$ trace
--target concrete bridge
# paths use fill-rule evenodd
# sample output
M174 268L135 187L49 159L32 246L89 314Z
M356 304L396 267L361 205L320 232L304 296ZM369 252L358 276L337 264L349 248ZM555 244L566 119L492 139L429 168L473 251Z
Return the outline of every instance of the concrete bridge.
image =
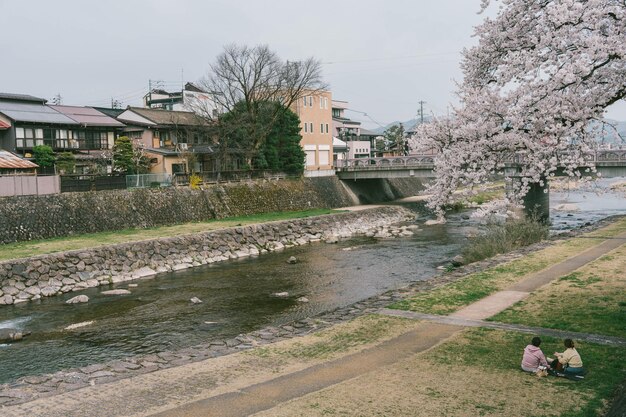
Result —
M412 155L408 156L351 159L339 161L336 170L338 177L342 180L348 181L352 180L356 184L368 187L372 186L367 184L374 181L392 178L414 177L428 179L434 177L434 155ZM585 158L588 163L588 167L595 167L597 172L604 178L621 177L626 177L626 150L604 150L588 154ZM544 192L546 187L538 184L531 184L531 188L523 200L527 212L533 214L543 221L549 221L549 193ZM524 165L523 155L515 155L509 162L505 163L504 172L505 177L519 177L520 167ZM590 175L584 172L583 175Z
M434 177L434 155L411 155L407 156L350 159L337 161L336 171L339 178L345 180L413 177L430 178ZM626 177L626 150L603 150L588 154L585 158L588 162L590 167L594 165L603 178L618 177ZM505 176L515 176L523 162L523 157L518 155L505 165Z

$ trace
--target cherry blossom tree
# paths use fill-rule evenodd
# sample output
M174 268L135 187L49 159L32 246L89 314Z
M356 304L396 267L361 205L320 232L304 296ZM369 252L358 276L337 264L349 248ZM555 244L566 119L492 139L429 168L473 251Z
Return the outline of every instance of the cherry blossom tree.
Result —
M460 102L449 118L441 118L420 127L418 137L420 146L439 150L435 162L437 179L430 186L430 205L442 218L446 204L480 190L498 174L502 174L509 161L518 160L518 181L511 182L505 199L494 203L482 211L501 210L521 203L531 186L542 185L557 172L579 177L588 166L584 156L595 148L599 128L603 128L603 115L607 107L626 97L626 2L622 0L482 0L482 11L492 3L500 3L500 8L495 18L488 18L474 31L479 45L463 51L462 68L465 77L457 90Z

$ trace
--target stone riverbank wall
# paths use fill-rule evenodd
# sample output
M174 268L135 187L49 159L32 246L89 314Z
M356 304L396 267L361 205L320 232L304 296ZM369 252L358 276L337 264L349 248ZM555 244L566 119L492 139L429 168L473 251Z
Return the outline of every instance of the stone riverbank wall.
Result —
M376 183L347 181L343 183L334 176L295 180L265 181L216 185L200 190L192 190L186 187L174 187L167 189L139 189L60 194L45 196L25 196L0 198L0 244L107 231L160 226L270 212L342 207L365 203L375 203L418 194L423 187L419 179L415 178L380 180Z
M88 288L152 276L156 274L179 270L225 260L257 255L289 247L318 241L335 242L340 238L358 235L365 235L387 237L400 234L413 234L406 228L388 229L391 224L414 219L414 213L402 207L390 206L365 210L233 228L180 236L119 244L0 262L0 305L8 305Z

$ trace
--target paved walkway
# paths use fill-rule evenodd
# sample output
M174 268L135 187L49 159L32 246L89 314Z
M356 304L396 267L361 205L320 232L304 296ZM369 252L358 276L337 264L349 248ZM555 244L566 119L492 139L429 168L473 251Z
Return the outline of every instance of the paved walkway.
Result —
M585 333L567 331L537 327L533 327L515 324L460 318L453 315L445 316L413 312L409 311L386 309L381 309L378 314L394 317L406 318L464 327L480 327L519 332L543 336L549 336L562 339L569 338L576 340L582 340L593 343L605 345L621 346L626 347L626 339L617 337Z
M616 238L607 240L596 246L560 263L534 274L504 291L494 294L447 317L383 310L383 314L411 317L428 321L419 325L416 329L369 349L331 361L286 374L248 386L216 394L215 389L198 392L198 385L206 384L203 378L211 378L208 374L202 372L203 367L209 368L210 360L188 365L183 369L163 370L100 386L86 388L0 410L2 415L15 417L24 416L108 416L243 416L269 409L287 401L369 372L389 366L419 352L423 352L447 340L466 326L480 326L501 328L508 325L481 321L505 309L526 296L532 291L556 278L569 273L623 244L626 239L626 232ZM577 338L592 338L594 342L621 344L626 343L623 339L591 335L576 335ZM541 333L556 330L538 329L521 326L512 326L506 329Z

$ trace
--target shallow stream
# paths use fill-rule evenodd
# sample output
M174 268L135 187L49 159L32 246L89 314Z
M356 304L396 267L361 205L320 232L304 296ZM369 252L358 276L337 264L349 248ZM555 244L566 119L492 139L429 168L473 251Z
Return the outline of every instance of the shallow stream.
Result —
M467 219L467 212L450 216L449 222L443 225L424 226L412 237L381 240L362 238L341 241L337 244L315 243L257 257L225 262L157 276L157 278L135 281L136 287L129 287L129 283L81 291L91 299L87 305L66 305L64 301L78 294L71 293L34 302L0 308L0 328L16 328L31 331L32 335L17 343L0 346L0 384L22 376L46 373L137 355L185 348L218 339L224 339L271 325L279 325L345 306L415 281L429 279L437 272L436 268L459 253L467 240L466 236L476 232L476 222ZM553 193L550 205L576 204L577 210L552 211L552 221L556 229L570 229L611 215L626 213L624 195L586 196L580 193ZM121 296L103 296L100 291L112 288L128 288L133 294ZM64 330L67 326L90 321L94 323L74 330ZM288 292L289 298L276 298L273 293ZM291 255L299 259L294 265L286 262ZM191 297L202 299L202 304L190 304ZM307 297L308 303L297 302L298 297Z

